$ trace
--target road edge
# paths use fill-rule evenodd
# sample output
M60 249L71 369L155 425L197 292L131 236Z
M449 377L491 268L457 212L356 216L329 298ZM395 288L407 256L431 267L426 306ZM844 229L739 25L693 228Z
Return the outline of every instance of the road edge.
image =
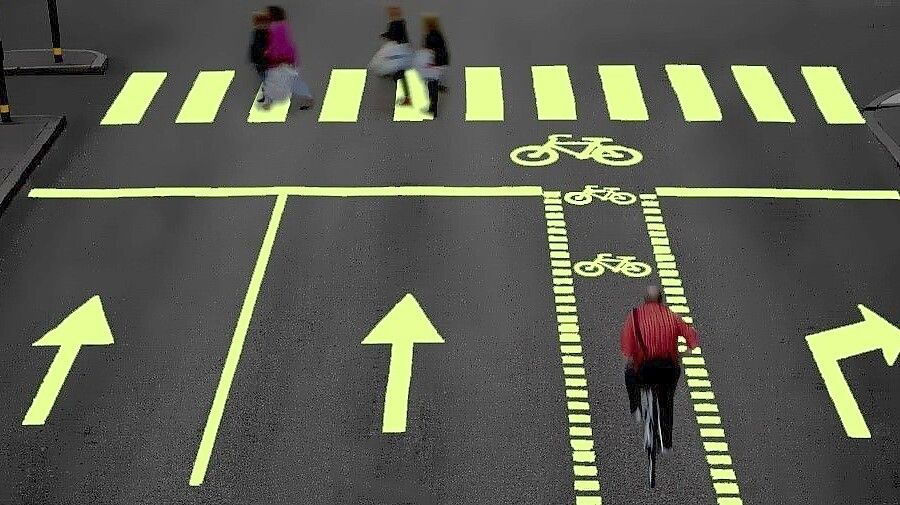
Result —
M18 118L45 118L45 125L24 155L13 167L9 174L0 184L0 216L31 173L42 161L44 156L49 150L66 126L66 115L59 116L14 116L14 120Z

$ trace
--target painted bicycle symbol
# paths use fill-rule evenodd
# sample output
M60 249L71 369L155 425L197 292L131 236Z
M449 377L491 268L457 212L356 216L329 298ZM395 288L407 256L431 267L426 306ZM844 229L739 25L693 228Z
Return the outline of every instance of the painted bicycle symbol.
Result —
M615 256L610 253L599 253L594 260L580 261L574 264L574 269L577 274L584 277L600 277L607 269L614 273L618 273L628 277L636 278L648 276L652 270L649 264L637 261L635 256Z
M643 158L642 152L626 146L614 144L612 138L602 137L583 137L578 140L573 140L572 134L550 134L546 143L539 145L527 145L516 148L510 153L510 157L513 162L526 167L534 167L550 165L558 161L561 152L572 156L579 160L592 159L598 163L613 166L630 166L639 163ZM576 150L571 148L581 148Z
M627 192L621 191L619 187L601 187L597 185L586 185L583 191L569 192L564 195L564 200L571 205L581 206L591 204L595 199L604 202L610 202L614 204L624 206L632 204L637 201L637 195Z

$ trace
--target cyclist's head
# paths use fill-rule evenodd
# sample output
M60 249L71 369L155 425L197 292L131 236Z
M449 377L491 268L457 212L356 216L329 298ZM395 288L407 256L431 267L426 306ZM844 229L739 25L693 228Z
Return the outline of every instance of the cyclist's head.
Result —
M645 297L645 301L648 302L662 303L662 294L658 286L650 285L647 289Z

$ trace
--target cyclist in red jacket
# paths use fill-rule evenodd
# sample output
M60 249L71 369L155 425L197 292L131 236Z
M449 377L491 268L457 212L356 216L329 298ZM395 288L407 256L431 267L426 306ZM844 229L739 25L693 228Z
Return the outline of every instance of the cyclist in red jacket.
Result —
M621 349L627 361L625 379L631 412L640 420L640 384L659 384L660 420L664 451L672 450L673 405L675 389L681 374L680 360L677 345L678 336L683 336L691 349L698 347L699 343L696 331L663 303L662 293L657 286L649 286L643 304L632 310L626 318L621 334Z

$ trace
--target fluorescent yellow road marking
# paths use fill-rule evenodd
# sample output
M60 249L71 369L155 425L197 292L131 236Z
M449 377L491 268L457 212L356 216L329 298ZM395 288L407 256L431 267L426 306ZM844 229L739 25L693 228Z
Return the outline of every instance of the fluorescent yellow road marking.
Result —
M787 189L765 188L698 188L676 187L659 187L655 189L660 197L706 197L729 198L787 198L810 199L848 199L871 200L900 200L900 191L894 190L844 190L822 189Z
M597 470L596 466L590 465L573 465L574 474L577 476L597 476Z
M853 100L837 68L828 66L802 66L801 72L827 124L864 124L865 120Z
M767 67L763 66L749 66L735 65L731 67L738 86L755 116L758 122L785 122L794 123L795 119Z
M564 209L559 202L560 191L543 191L547 224L548 247L550 254L554 299L557 315L559 341L565 343L560 346L568 413L570 444L573 450L573 461L577 463L594 463L596 455L593 451L594 444L589 411L588 392L581 345L577 345L580 341L576 300L572 283L571 261L552 259L566 253L561 251L568 249L565 225ZM601 504L600 497L591 495L600 491L599 479L582 479L577 477L597 477L597 466L574 464L573 471L575 478L573 482L574 489L580 494L576 496L576 503L591 504ZM569 286L559 286L560 281L568 281Z
M232 70L225 71L204 71L200 72L194 82L192 87L185 100L176 119L175 123L212 123L215 119L221 104L236 72Z
M575 101L567 66L560 65L558 66L532 66L532 77L538 117L539 120L577 120Z
M241 309L220 379L203 433L189 481L190 486L198 486L203 483L212 453L214 444L237 367L264 276L287 200L287 195L279 195L276 200Z
M707 455L707 461L709 465L728 465L728 466L732 465L732 460L730 456L726 455Z
M713 480L735 480L736 476L733 470L729 469L711 469L711 476Z
M473 187L409 186L369 187L323 187L301 186L278 186L274 187L178 187L77 189L73 188L34 188L29 193L29 198L49 198L94 199L172 197L219 198L234 197L295 196L318 197L396 197L400 196L419 197L529 197L540 196L541 188L537 186Z
M502 75L499 67L465 67L466 93L466 121L502 121L504 117L504 102L502 88Z
M725 432L721 422L711 383L708 379L699 379L695 377L709 377L700 346L688 352L685 337L679 336L677 349L681 354L690 394L701 436L704 440L721 438L721 442L704 442L704 448L711 473L718 480L737 480L733 469L725 440ZM647 221L646 226L654 248L658 271L667 296L678 295L669 297L670 303L679 303L683 305L671 305L670 308L677 313L687 313L689 309L687 300L678 271L674 269L676 261L674 255L669 247L654 245L654 233L660 233L668 245L668 236L665 230L654 230L656 224ZM651 203L658 204L659 195L655 194L641 194L642 204ZM740 504L740 499L736 484L733 489L728 487ZM713 484L718 495L722 493L724 489ZM692 318L684 316L685 322L689 324L693 322Z
M332 69L329 81L318 120L320 122L356 122L357 120L364 90L367 72L365 69Z
M570 438L570 445L574 451L588 451L593 450L594 444L592 439L584 439Z
M290 95L284 101L272 103L270 108L266 110L256 101L257 97L261 92L262 86L254 98L248 116L247 123L281 123L285 122L289 111L291 102Z
M131 74L101 121L100 125L112 125L139 124L153 99L167 76L167 72L135 72Z
M635 65L599 65L598 70L609 115L611 120L638 121L645 121L649 119L648 113L637 75Z
M702 68L700 65L666 65L665 68L674 91L679 102L686 121L722 121L722 115L714 94Z
M595 496L576 496L576 505L602 505L602 501L601 497Z
M806 340L842 423L848 436L852 438L871 438L871 433L850 387L839 365L838 361L880 349L888 366L893 366L900 355L900 329L863 305L858 305L863 321L806 336Z
M411 106L405 106L395 105L394 114L394 121L421 121L434 119L432 115L421 111L430 107L430 102L425 81L421 77L417 71L413 70L407 70L405 74L410 90ZM401 81L397 81L397 87L395 96L398 100L405 97Z
M55 346L59 348L23 420L22 425L43 425L48 417L82 345L112 345L114 340L105 315L100 297L96 294L70 314L57 326L31 345L36 346Z
M739 489L736 483L726 483L714 482L713 484L716 494L725 494L732 495L739 494Z
M594 480L576 480L574 483L574 487L576 491L599 491L600 487L598 481Z
M412 376L413 354L415 344L435 344L444 342L413 295L407 294L383 317L362 341L362 345L391 345L391 355L384 402L382 433L404 433L407 426L409 390Z

